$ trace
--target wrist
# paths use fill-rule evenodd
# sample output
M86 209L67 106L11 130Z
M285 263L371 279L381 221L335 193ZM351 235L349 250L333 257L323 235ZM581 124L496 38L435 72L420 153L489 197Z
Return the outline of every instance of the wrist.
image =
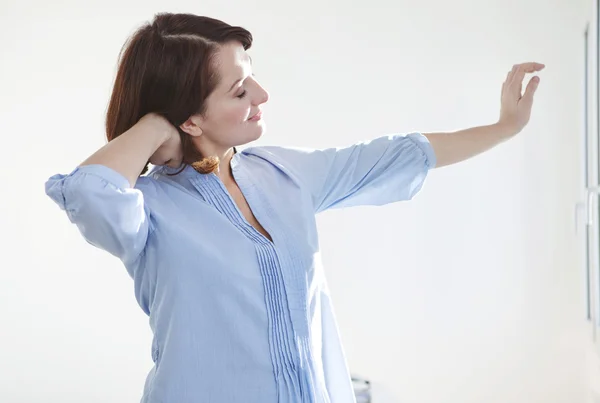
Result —
M149 136L153 139L153 141L157 148L170 139L174 128L167 119L162 116L155 113L150 113L140 118L139 124L143 127L143 131Z
M518 134L519 130L501 121L499 121L491 126L495 127L494 128L494 132L502 139L508 139Z

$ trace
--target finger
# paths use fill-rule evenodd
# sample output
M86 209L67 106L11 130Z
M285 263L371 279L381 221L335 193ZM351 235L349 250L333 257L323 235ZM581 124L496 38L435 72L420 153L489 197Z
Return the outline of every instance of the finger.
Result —
M533 73L541 70L546 66L542 64L534 62L524 63L513 66L513 73L510 85L521 85L524 78L525 74L529 73Z
M507 74L507 76L503 86L502 94L503 94L511 89L511 83L513 82L513 78L518 69L520 65L519 64L515 64Z
M545 66L544 64L535 62L529 62L525 63L522 63L517 66L522 69L523 69L527 72L531 72L538 71L542 70Z
M512 70L508 72L504 81L502 85L501 96L502 98L504 93L508 82L509 82L510 76Z
M510 70L507 74L505 80L503 84L505 85L509 83L510 82L512 70Z
M523 103L524 101L530 108L533 102L534 95L539 85L540 80L538 76L534 76L529 82L523 95L522 99Z
M516 94L516 90L513 86L514 78L518 70L520 65L519 64L515 64L509 72L508 72L506 80L504 84L502 92L503 97L505 93L509 92L510 94Z
M509 72L507 76L507 85L511 85L510 84L512 81L513 77L519 66L518 64L515 64Z

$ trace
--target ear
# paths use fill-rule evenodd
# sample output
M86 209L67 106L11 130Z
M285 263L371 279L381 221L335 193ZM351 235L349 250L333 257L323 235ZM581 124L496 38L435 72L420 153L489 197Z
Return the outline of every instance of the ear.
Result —
M203 118L198 115L194 115L189 118L182 124L180 125L180 129L186 133L193 137L198 137L202 135L202 130L201 126L203 122Z

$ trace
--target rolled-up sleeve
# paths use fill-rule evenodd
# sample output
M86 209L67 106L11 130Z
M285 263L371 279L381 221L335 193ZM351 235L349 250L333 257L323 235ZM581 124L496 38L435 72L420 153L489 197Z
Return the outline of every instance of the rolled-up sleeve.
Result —
M87 242L112 254L126 263L133 261L139 256L145 247L150 229L150 215L145 206L142 192L138 189L131 187L127 179L119 173L103 165L87 165L75 168L69 175L57 174L50 177L45 184L46 193L67 215L71 222L75 224Z
M411 199L421 190L429 170L436 165L436 157L433 149L427 138L422 133L414 133L389 135L339 148L311 149L270 146L264 147L264 151L256 151L257 155L273 159L296 178L311 194L316 213L329 209L363 205L381 205Z

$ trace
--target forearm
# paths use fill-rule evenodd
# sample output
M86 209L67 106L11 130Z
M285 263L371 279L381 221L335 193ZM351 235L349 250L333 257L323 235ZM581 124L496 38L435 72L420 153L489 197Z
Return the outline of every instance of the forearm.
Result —
M131 186L134 186L142 170L150 158L156 151L168 138L168 132L153 115L146 115L128 130L108 143L93 154L79 165L82 166L94 164L98 164L106 166L116 171L128 179Z
M509 129L497 123L496 124L474 127L453 132L423 133L429 140L435 152L437 161L436 167L440 167L460 162L475 156L484 152L511 138L514 133Z

